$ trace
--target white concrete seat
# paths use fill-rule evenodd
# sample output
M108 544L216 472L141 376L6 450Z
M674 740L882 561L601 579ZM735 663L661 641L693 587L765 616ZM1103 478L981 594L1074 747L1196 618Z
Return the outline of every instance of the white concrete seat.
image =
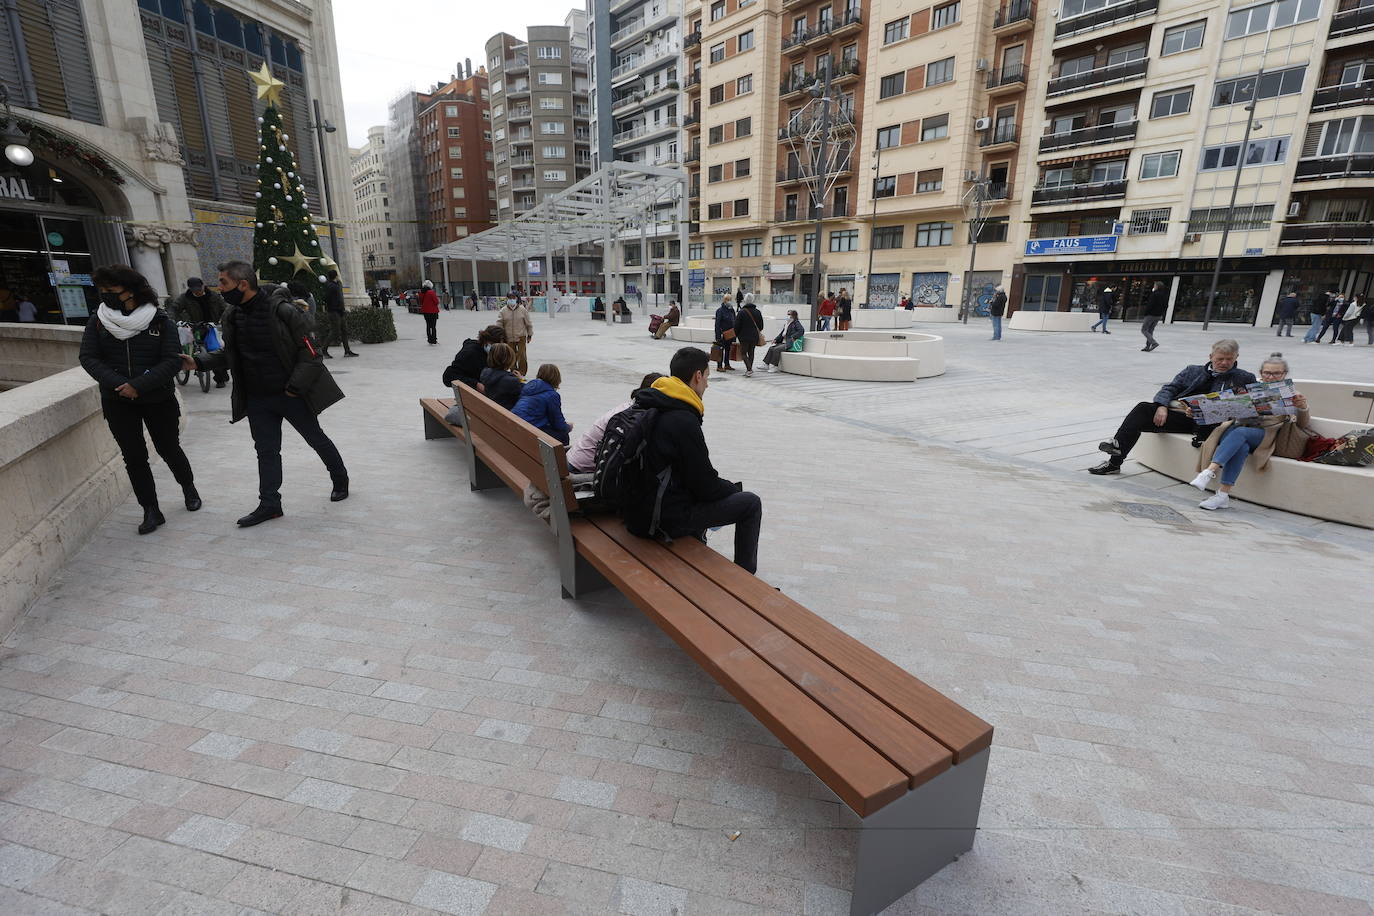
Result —
M1095 312L1022 311L1013 314L1006 324L1010 329L1017 330L1059 332L1090 332L1093 324L1099 320Z
M1374 528L1374 469L1340 467L1273 457L1265 471L1257 470L1251 457L1232 492L1233 497L1268 507L1366 528ZM1198 473L1199 451L1191 446L1191 436L1183 433L1167 434L1145 433L1131 453L1130 458L1160 473L1184 482L1191 481ZM1361 426L1357 421L1313 418L1312 427L1322 435L1334 438Z
M852 313L852 328L859 329L910 328L913 323L913 312L902 308L888 309L875 308L871 309L854 309Z
M953 307L923 307L919 306L909 313L916 323L955 323L959 321L958 309Z
M830 340L808 339L807 351L822 353L828 355L881 356L911 356L909 345L901 341L890 341Z
M918 376L919 360L901 356L869 356L839 355L811 352L788 352L783 354L781 366L782 370L789 373L827 379L866 381L896 381L915 382Z
M671 339L687 343L708 344L714 343L714 332L713 327L702 327L689 324L683 324L670 328L668 335Z

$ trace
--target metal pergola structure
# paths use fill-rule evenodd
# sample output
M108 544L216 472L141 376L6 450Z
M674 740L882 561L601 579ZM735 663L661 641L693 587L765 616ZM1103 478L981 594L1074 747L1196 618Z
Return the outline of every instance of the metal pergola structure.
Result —
M602 243L606 293L610 294L614 244L624 233L638 228L641 241L641 262L647 275L648 263L647 236L650 226L667 225L663 218L665 204L676 204L671 220L676 223L680 247L681 281L685 299L687 284L686 256L688 251L687 178L684 170L617 161L610 163L565 190L549 196L520 217L483 232L421 253L423 261L442 261L445 286L449 283L448 267L449 261L469 261L476 290L478 261L506 263L510 285L515 286L517 261L543 260L543 281L550 290L555 276L554 253L562 251L565 278L569 275L569 250L588 243Z

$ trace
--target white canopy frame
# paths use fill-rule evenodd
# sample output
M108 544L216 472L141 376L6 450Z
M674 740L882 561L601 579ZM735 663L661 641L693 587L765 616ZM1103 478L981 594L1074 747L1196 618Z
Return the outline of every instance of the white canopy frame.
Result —
M521 216L483 232L421 253L424 260L441 260L447 286L449 261L471 261L475 286L477 261L506 262L511 286L515 281L515 263L533 259L543 259L545 288L552 288L556 252L562 249L565 274L568 268L568 251L581 244L602 243L606 292L610 294L614 243L626 230L637 229L642 240L650 226L664 224L665 204L676 204L674 216L680 247L681 281L684 298L687 290L687 259L688 247L687 176L684 170L615 160L565 190L549 196ZM648 251L641 246L641 263L648 264Z

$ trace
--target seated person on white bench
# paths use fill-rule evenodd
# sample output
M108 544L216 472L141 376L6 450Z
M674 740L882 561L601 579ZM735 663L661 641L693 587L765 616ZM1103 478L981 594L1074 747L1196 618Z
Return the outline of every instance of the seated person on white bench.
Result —
M687 347L677 351L670 362L670 375L635 393L635 406L653 411L644 422L653 424L645 432L647 443L643 467L633 471L628 460L622 472L625 485L622 500L622 514L628 530L637 536L675 538L691 535L704 540L708 529L729 525L735 525L734 563L753 574L757 567L757 545L763 514L759 497L720 477L713 467L702 429L703 400L710 372L709 355L699 348Z
M607 424L615 416L633 406L633 398L637 391L649 387L657 380L664 377L661 373L651 372L644 376L638 388L631 392L631 401L618 405L597 419L587 431L582 434L576 446L567 453L567 462L571 474L592 474L595 470L597 452L604 436Z
M1187 366L1157 392L1152 402L1139 402L1127 415L1113 438L1099 444L1099 449L1110 456L1106 462L1089 469L1089 473L1096 475L1116 474L1143 432L1186 433L1203 437L1210 433L1210 428L1199 427L1185 410L1170 410L1170 403L1184 397L1244 387L1257 381L1249 371L1236 368L1240 345L1233 339L1221 339L1214 344L1207 364Z
M1296 459L1303 457L1311 434L1303 431L1310 429L1310 416L1306 397L1296 392L1292 401L1299 412L1295 415L1282 415L1224 422L1216 427L1203 445L1199 458L1202 470L1190 484L1202 491L1221 473L1218 492L1199 503L1201 509L1213 510L1227 507L1231 490L1241 474L1248 456L1255 454L1257 472L1265 471L1272 456ZM1281 381L1289 377L1289 367L1282 354L1275 352L1260 365L1260 380L1268 382Z
M805 329L799 320L799 316L797 310L788 310L788 323L775 339L773 344L766 353L764 362L769 373L778 371L783 353L789 350L794 342L804 336Z

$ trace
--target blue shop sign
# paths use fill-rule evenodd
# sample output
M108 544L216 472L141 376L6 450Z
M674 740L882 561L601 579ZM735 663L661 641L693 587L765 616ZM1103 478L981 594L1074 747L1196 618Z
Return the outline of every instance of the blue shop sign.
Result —
M1119 239L1115 234L1104 236L1089 236L1033 239L1025 242L1025 256L1060 255L1105 254L1116 252Z

